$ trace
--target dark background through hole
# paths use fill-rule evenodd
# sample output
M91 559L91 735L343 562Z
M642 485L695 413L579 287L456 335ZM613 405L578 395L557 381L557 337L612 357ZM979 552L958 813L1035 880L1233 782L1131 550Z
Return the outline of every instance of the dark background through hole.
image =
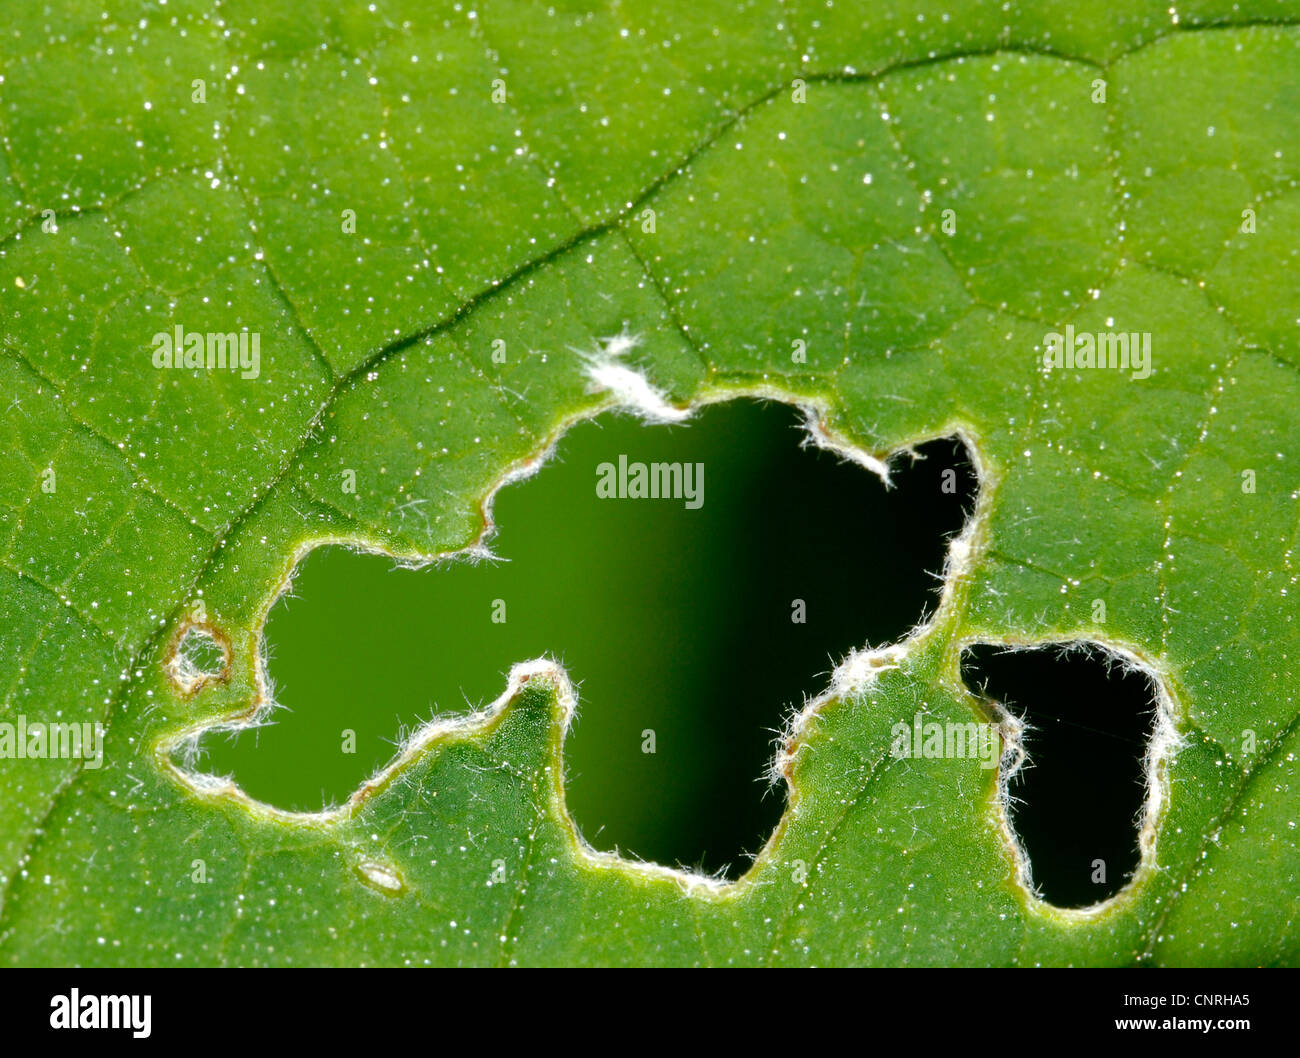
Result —
M1116 658L1099 650L1063 652L1058 646L1012 651L996 645L978 644L963 653L962 677L972 692L1001 703L1031 726L1024 736L1029 759L1012 784L1011 822L1030 860L1033 879L1046 901L1062 907L1086 906L1114 895L1126 884L1139 864L1138 832L1146 791L1143 761L1155 721L1154 688L1146 673L1121 667ZM1104 880L1095 880L1098 860L1104 864Z

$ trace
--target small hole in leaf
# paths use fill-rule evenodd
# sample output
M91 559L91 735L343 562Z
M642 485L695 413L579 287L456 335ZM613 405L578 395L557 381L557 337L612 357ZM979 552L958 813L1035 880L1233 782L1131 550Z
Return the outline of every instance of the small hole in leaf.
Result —
M962 441L937 439L894 461L892 491L868 470L809 444L800 411L785 404L738 400L707 407L685 425L653 426L609 413L569 429L551 462L532 478L502 489L495 501L493 550L506 562L452 562L418 571L394 569L390 559L321 547L304 559L290 596L273 607L266 633L277 700L288 708L253 736L215 744L206 770L231 773L250 795L281 807L311 810L342 800L393 751L394 732L430 717L481 706L501 694L511 664L546 654L561 660L580 692L578 719L565 744L567 803L591 844L657 862L739 875L779 821L786 792L767 783L775 736L789 710L825 689L832 666L851 649L899 640L937 604L946 545L973 508L977 482ZM635 498L636 464L705 468L673 498ZM420 516L438 517L431 503Z
M166 666L166 671L173 682L182 693L187 695L194 694L209 682L227 679L229 673L230 653L229 644L212 629L201 625L191 625L183 631Z
M1140 862L1139 834L1147 795L1145 758L1154 729L1156 690L1151 676L1102 649L1063 649L1061 645L1012 650L992 644L977 644L962 653L962 678L971 691L1019 716L1027 727L1022 737L1029 759L1010 781L1010 822L1027 856L1033 881L1044 900L1061 907L1087 906L1116 895L1132 877Z

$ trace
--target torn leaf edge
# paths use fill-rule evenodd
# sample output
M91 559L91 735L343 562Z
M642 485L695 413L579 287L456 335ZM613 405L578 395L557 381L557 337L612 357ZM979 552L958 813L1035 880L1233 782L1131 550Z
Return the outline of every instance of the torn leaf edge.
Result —
M895 669L955 619L976 558L981 551L999 476L984 460L975 432L958 420L897 445L881 456L835 433L828 424L834 411L827 400L793 395L773 385L715 385L683 405L675 405L642 374L617 360L640 342L625 330L621 335L600 340L600 349L584 354L589 381L607 397L599 404L562 418L539 452L516 462L494 481L480 502L481 530L469 545L447 552L396 551L386 542L353 534L326 534L302 540L294 550L287 571L253 621L255 698L237 714L204 720L160 737L153 746L160 768L197 798L237 803L258 820L325 829L354 818L369 799L386 789L406 768L439 743L489 734L529 682L541 677L553 686L561 720L551 806L581 864L674 882L684 893L734 897L751 888L774 854L805 797L793 776L797 758L810 744L814 721L826 706L863 697L885 671ZM264 631L269 612L290 589L301 563L315 548L334 545L393 559L400 568L417 569L446 562L496 560L489 544L498 529L491 512L499 490L535 475L551 460L562 437L575 426L610 412L630 413L650 426L686 422L707 406L744 398L776 401L800 409L810 443L864 467L891 488L890 461L930 440L955 437L963 443L978 483L975 507L947 547L938 604L922 622L893 644L852 650L833 668L827 687L790 715L778 740L769 777L786 785L786 810L747 870L734 881L592 848L569 813L564 799L563 744L577 710L577 697L564 667L552 658L537 658L512 665L504 692L487 705L465 714L433 719L410 733L390 760L367 779L340 805L312 812L282 810L249 796L231 777L192 771L202 737L260 727L277 707L267 672ZM1125 902L1155 868L1156 835L1168 801L1168 765L1181 742L1174 721L1176 711L1165 674L1133 648L1089 637L1083 641L1143 669L1158 690L1157 728L1147 752L1148 792L1140 838L1141 859L1131 881L1112 897L1086 908L1063 908L1043 902L1032 886L1028 858L1008 820L1007 786L1023 754L1015 725L998 717L1004 748L991 809L1017 886L1029 909L1072 920L1091 920ZM965 648L979 642L1027 649L1066 642L1059 634L1036 640L977 636L951 643L948 648L958 659ZM978 701L957 677L961 697Z

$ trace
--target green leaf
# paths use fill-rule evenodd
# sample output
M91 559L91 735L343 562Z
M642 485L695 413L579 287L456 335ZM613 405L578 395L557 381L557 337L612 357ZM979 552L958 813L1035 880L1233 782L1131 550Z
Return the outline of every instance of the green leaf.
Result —
M18 964L608 963L1273 964L1296 963L1296 570L1300 283L1300 35L1292 2L1062 3L664 3L649 13L576 4L307 3L82 1L9 10L0 48L0 439L0 661L4 723L103 723L103 760L0 758L0 954ZM186 768L186 740L264 704L259 629L297 560L314 542L345 539L417 562L479 540L485 499L581 418L631 399L639 387L677 408L746 393L814 406L833 437L877 458L926 438L961 433L982 468L981 505L953 555L941 608L916 635L890 650L853 656L790 732L787 814L752 869L732 885L590 851L564 809L562 741L575 704L564 673L548 663L518 669L498 706L468 722L424 728L383 775L334 813L290 818ZM1158 676L1168 732L1151 751L1155 780L1138 875L1116 898L1084 911L1050 907L1026 887L993 775L975 761L893 760L890 727L916 710L963 723L980 715L957 670L965 643L1103 643ZM185 331L259 334L258 371L154 369L152 335ZM1046 334L1150 333L1151 373L1043 367Z

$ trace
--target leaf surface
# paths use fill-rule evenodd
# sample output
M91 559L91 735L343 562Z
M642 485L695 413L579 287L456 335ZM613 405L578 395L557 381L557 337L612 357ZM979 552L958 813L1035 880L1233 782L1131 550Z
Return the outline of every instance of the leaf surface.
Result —
M1300 42L1294 3L1156 2L1010 4L665 4L648 13L575 4L282 3L116 0L11 10L0 45L0 440L0 667L4 718L105 724L104 761L0 759L0 951L7 962L67 964L568 963L1294 963L1297 958L1295 571L1300 338ZM981 502L934 619L898 650L860 659L796 732L786 817L751 871L730 886L589 851L564 812L561 742L574 705L561 672L544 665L521 671L498 709L460 728L430 729L382 779L333 815L289 818L189 776L171 752L181 736L247 714L258 702L259 631L303 548L340 538L418 561L477 541L489 492L582 416L612 406L578 354L627 329L640 340L622 359L677 406L755 392L814 405L835 437L882 458L902 446L958 431L973 444L983 475ZM893 760L889 728L920 709L941 721L979 717L957 669L964 643L1081 640L1126 649L1161 677L1178 743L1168 746L1142 868L1121 895L1086 913L1051 908L1025 889L1002 827L995 778L975 761ZM261 373L154 370L150 337L181 322L188 331L260 333ZM1152 373L1042 369L1046 333L1149 332ZM229 677L183 695L164 667L201 598L205 624L230 641Z

